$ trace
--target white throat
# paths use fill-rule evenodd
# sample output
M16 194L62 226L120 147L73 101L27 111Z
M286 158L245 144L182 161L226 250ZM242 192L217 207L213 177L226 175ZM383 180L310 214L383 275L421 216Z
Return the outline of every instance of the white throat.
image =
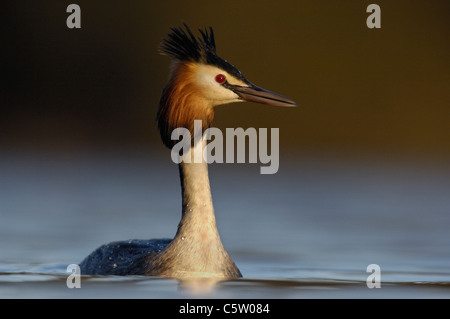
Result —
M164 265L164 270L155 272L153 274L182 279L203 277L216 278L235 278L241 276L239 270L224 248L217 230L208 174L208 164L203 158L196 163L192 157L190 162L181 161L179 168L182 192L182 217L176 234L173 240L163 252L154 260L154 265ZM193 157L196 153L202 155L206 144L206 139L200 139L193 147L194 152L190 152L183 155Z

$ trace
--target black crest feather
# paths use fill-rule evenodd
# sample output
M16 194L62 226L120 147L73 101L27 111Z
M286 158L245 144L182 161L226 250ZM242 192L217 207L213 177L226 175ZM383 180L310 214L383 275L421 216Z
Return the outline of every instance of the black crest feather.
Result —
M208 60L211 60L211 57L216 55L216 49L213 29L210 27L203 30L199 29L201 37L195 37L188 26L184 24L185 30L181 27L171 27L172 32L168 34L167 38L162 41L160 48L161 52L179 60L208 63Z
M238 69L217 55L214 34L212 27L201 29L199 29L201 37L194 36L189 27L183 23L184 27L172 27L170 32L160 45L160 52L180 61L189 61L213 65L223 69L237 78L245 82L249 82Z

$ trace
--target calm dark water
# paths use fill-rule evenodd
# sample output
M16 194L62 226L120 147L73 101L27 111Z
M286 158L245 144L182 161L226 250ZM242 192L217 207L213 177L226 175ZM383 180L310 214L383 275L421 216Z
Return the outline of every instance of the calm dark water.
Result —
M67 265L79 262L96 247L107 242L117 240L173 237L180 217L180 194L177 168L168 158L158 159L147 153L67 155L16 153L2 153L0 163L0 298L188 298L195 297L218 298L450 298L450 292L450 168L441 163L431 162L414 163L403 160L389 161L381 157L376 160L346 159L321 155L307 155L289 160L280 158L280 171L274 175L259 175L259 164L214 164L209 168L218 225L223 243L244 275L243 279L221 282L207 289L187 286L175 280L143 277L82 277L80 290L66 288ZM381 288L369 289L366 284L369 264L378 264L381 270Z

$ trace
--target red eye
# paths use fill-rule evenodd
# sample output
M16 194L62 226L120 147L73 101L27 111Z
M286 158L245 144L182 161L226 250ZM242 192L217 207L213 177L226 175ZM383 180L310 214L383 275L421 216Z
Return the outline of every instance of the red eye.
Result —
M221 84L225 82L226 80L226 79L225 75L221 74L218 74L218 76L217 74L215 78L216 82L217 82Z

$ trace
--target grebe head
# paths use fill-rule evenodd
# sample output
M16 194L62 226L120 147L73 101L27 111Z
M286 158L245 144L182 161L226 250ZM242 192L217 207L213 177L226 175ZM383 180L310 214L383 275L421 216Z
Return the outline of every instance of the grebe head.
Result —
M161 53L172 56L172 63L169 81L163 90L157 115L158 127L164 144L170 148L174 143L171 139L171 134L174 129L181 127L189 129L192 137L194 120L202 120L203 130L210 126L214 116L214 107L220 105L236 102L249 101L276 106L292 107L298 105L293 100L261 88L248 81L238 69L217 55L213 28L199 30L201 37L195 37L187 25L185 23L184 28L171 28L171 32L162 42L160 48Z

